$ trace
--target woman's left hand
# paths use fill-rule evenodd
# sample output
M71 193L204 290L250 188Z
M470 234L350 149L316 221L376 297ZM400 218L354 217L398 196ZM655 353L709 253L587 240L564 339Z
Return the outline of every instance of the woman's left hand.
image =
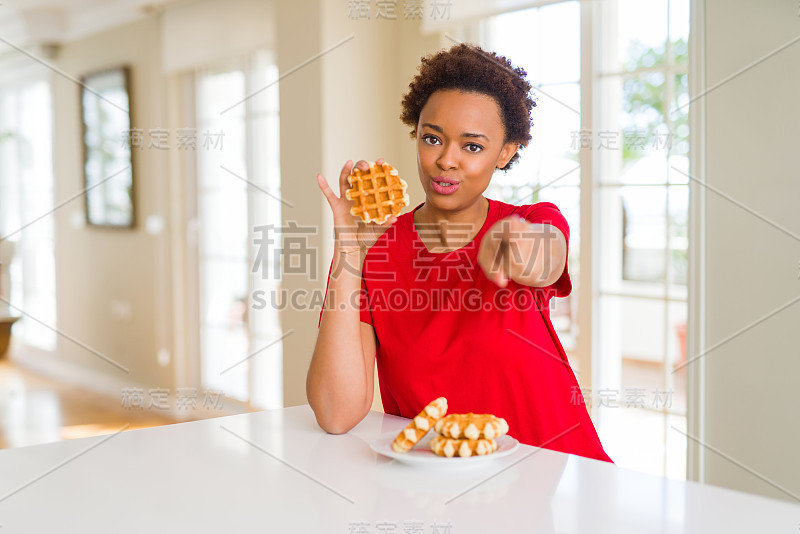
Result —
M553 283L558 279L563 271L566 258L566 241L563 235L558 229L551 225L531 223L519 216L509 216L494 223L482 238L478 253L478 262L489 280L501 287L506 287L509 280L528 286L544 287Z

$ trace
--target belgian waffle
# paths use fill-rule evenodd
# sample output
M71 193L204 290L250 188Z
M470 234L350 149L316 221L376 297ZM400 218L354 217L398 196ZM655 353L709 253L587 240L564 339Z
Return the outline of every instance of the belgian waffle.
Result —
M496 451L498 446L494 439L453 439L440 435L436 435L430 442L430 447L432 451L438 455L448 457L458 456L461 457L469 457L475 455L485 455L490 454Z
M407 191L408 183L399 176L398 171L385 162L380 167L373 162L369 162L369 171L363 171L354 167L347 179L351 186L346 192L346 197L354 203L351 209L351 214L360 218L366 222L375 222L381 224L387 221L392 215L399 216L402 208L409 205L410 201Z
M490 414L480 414L468 413L466 414L451 414L438 420L435 425L435 431L445 437L456 439L464 438L472 440L487 439L492 439L508 433L508 425L505 419L500 418Z
M440 418L444 416L447 410L447 401L443 396L436 399L426 406L396 438L392 444L392 448L395 452L404 453L412 449L417 442L429 431Z

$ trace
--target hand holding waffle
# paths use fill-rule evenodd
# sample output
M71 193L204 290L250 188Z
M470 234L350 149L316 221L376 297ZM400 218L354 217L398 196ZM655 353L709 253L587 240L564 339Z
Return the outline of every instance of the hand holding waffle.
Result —
M410 203L406 193L407 183L399 177L397 172L381 158L373 163L361 160L354 164L350 161L346 162L341 171L339 181L339 193L338 198L321 174L317 174L317 181L333 212L335 228L340 245L345 246L359 245L364 250L372 246L388 227L396 221L401 209Z

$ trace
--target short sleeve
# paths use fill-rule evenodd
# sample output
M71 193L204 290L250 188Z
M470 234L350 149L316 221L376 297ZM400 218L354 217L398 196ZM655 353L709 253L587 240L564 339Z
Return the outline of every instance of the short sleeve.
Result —
M368 324L373 325L366 284L362 274L361 283L361 289L359 293L360 317L360 321ZM330 279L332 271L333 261L331 259L326 285L325 294L323 299L318 322L318 329L321 325L321 319L325 308L325 304L330 283Z
M521 206L515 211L531 223L546 224L551 225L558 229L565 236L567 251L567 260L562 274L556 282L550 286L541 289L553 291L555 297L566 297L571 293L572 287L571 280L568 269L569 257L569 243L570 233L569 226L566 219L556 205L548 202L541 202L531 205Z

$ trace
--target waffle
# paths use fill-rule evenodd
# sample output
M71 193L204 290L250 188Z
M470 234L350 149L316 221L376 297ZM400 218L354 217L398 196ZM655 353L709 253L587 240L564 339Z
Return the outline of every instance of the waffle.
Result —
M435 431L443 436L455 439L466 438L471 440L488 439L492 439L503 435L508 432L508 423L503 419L490 414L480 414L468 413L466 414L451 414L438 420L435 425Z
M494 439L454 439L439 435L430 440L430 447L433 452L440 456L451 457L455 456L464 457L469 457L475 455L485 455L490 454L496 451L498 446Z
M408 183L399 176L397 170L387 163L379 166L373 162L369 162L369 171L363 171L354 167L348 178L351 188L345 192L347 199L354 201L350 214L359 217L366 222L375 222L381 224L387 221L390 216L399 216L402 208L409 205L410 201L407 191Z
M444 416L447 410L447 401L443 396L436 399L426 406L396 438L392 444L392 448L395 452L402 453L408 452L434 425L440 418Z

